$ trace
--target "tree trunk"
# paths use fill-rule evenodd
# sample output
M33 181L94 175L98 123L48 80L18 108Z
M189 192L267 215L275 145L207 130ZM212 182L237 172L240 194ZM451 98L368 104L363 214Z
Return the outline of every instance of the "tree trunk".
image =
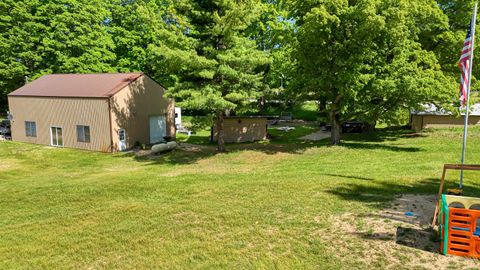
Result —
M217 150L220 152L224 152L226 151L225 147L224 138L224 112L220 110L220 111L217 112L216 127L217 125Z
M323 115L327 116L326 111L327 113L326 100L324 98L320 98L318 101L318 106L319 112L322 116Z
M340 144L340 135L341 129L340 116L338 112L333 111L330 113L331 123L331 143L332 145L336 145Z
M318 119L322 125L323 122L324 123L326 124L328 121L328 113L326 105L326 100L323 98L322 98L318 100L318 109L319 115Z
M372 122L374 123L365 123L364 130L364 132L369 133L373 133L375 132L376 122Z
M259 99L258 107L259 111L259 112L263 114L265 109L265 97L263 96L262 95Z
M263 78L262 83L263 84L262 88L263 88L262 92L262 96L260 97L258 106L259 108L259 112L263 114L265 109L266 101L265 95L267 87L268 82L267 81L268 75L270 71L270 64L267 64L265 67L263 74Z

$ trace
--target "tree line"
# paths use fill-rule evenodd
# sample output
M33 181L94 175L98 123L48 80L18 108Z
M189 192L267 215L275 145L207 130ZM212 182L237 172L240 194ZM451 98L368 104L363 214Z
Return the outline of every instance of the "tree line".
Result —
M365 122L372 128L378 122L393 124L399 123L409 111L428 103L452 109L455 105L458 78L457 63L471 15L474 0L190 0L2 0L0 4L0 107L7 107L6 95L15 89L45 74L142 71L167 87L169 95L182 107L204 111L214 115L219 136L218 150L225 150L223 140L223 117L230 114L260 114L268 100L295 102L314 99L319 105L319 114L328 118L332 126L332 144L340 143L340 127L343 122L354 119ZM478 69L474 70L474 78L478 75Z

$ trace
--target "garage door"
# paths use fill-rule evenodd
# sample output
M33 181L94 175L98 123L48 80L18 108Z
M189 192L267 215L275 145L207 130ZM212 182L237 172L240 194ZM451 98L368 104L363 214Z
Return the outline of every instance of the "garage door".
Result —
M166 136L166 121L165 116L152 116L149 118L150 134L150 143L157 143L163 141L164 141L164 137Z

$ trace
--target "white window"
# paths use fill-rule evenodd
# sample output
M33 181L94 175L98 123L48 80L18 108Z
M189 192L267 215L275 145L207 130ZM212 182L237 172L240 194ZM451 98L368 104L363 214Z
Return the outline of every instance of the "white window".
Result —
M26 135L28 137L36 137L36 122L30 121L25 121L25 125Z
M120 129L118 133L119 133L119 140L121 141L125 141L125 131L124 129Z
M126 142L126 133L125 129L120 129L118 132L119 138L119 142L118 146L120 151L122 151L126 150L127 147Z
M61 127L51 127L50 132L51 130L51 144L52 146L63 147L63 131Z
M89 126L77 125L77 141L80 142L84 142L89 143L90 141L90 130Z

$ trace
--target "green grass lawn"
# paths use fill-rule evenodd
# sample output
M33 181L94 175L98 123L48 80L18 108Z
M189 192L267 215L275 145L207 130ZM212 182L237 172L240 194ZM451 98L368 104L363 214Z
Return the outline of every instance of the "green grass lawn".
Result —
M323 143L304 143L288 140L283 144L263 142L252 144L229 145L230 152L221 155L211 151L193 152L176 151L153 158L140 159L124 154L107 154L26 144L8 141L0 142L0 269L31 268L45 269L56 268L98 269L109 268L134 269L150 268L189 269L249 269L253 268L286 269L350 269L366 267L347 251L331 249L330 237L317 232L322 229L332 229L331 233L345 234L335 230L329 220L345 213L368 213L382 208L397 195L406 193L435 194L438 189L438 180L444 163L457 163L460 157L462 132L458 129L430 131L415 135L405 131L384 130L374 135L346 135L343 146L329 147ZM480 163L479 128L470 129L467 159L469 163ZM466 195L480 194L480 174L467 172L465 186ZM448 176L448 185L454 186L457 174ZM384 258L398 265L402 269L402 260ZM370 268L386 268L382 260Z
M181 133L177 134L177 141L179 142L195 144L211 144L211 145L215 144L210 142L210 134L211 134L210 130L206 129L202 130L200 130L194 133L189 136L186 134Z
M278 130L278 129L274 127L268 129L268 133L271 141L271 143L279 144L292 143L298 143L298 138L308 135L319 130L319 127L314 125L306 125L304 126L296 126L295 129L287 131Z

